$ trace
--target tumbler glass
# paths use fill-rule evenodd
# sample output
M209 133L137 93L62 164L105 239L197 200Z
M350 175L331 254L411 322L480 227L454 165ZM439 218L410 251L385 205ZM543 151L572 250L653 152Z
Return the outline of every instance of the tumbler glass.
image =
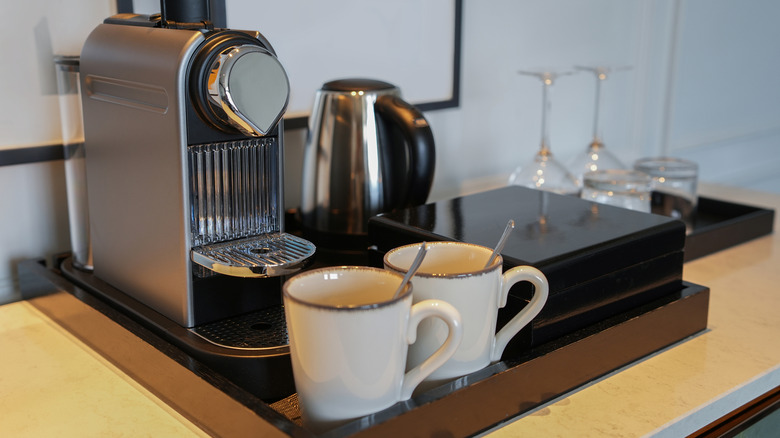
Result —
M651 209L653 213L664 215L680 219L686 224L686 230L689 234L693 228L697 203L697 188L698 166L695 162L673 157L653 157L639 159L634 164L634 169L650 175L651 179L652 194Z
M59 97L61 120L69 220L69 225L72 254L72 262L74 267L88 271L92 270L92 254L89 232L84 139L79 76L79 56L55 56L54 60Z
M617 169L589 171L583 175L583 188L580 195L581 198L603 204L616 206L647 213L651 212L650 203L651 181L648 175L638 171Z

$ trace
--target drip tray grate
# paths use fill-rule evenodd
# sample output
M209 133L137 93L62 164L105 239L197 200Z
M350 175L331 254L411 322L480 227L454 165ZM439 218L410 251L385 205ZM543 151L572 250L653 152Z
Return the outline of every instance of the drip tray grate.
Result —
M258 311L198 326L190 329L193 333L214 344L232 349L252 349L275 348L289 344L285 320L284 307L280 305Z
M311 242L286 233L274 233L221 243L206 245L192 249L191 255L192 261L215 272L231 276L246 277L267 277L284 275L297 272L308 264L315 252L316 248Z

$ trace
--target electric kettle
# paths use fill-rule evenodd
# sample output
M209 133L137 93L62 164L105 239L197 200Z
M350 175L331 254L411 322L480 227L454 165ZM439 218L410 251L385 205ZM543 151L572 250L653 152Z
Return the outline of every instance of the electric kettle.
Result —
M319 245L330 247L356 247L366 242L368 218L386 211L426 203L433 180L435 163L435 148L432 132L426 119L417 109L402 99L399 88L386 82L369 79L342 79L325 83L317 93L310 119L308 136L304 149L302 178L301 219L305 236Z

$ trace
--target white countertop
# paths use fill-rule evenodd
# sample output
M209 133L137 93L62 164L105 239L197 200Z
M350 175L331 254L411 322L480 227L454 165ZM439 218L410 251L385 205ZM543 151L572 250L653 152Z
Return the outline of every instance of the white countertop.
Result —
M152 436L179 437L208 436L193 424L67 331L25 300L0 306L0 402L0 437L67 437Z
M780 233L775 233L688 263L684 267L684 280L711 287L708 330L569 393L488 433L489 437L543 436L547 437L596 436L684 436L699 429L780 384ZM0 305L0 436L114 436L118 435L207 436L202 430L77 338L26 301ZM705 196L780 210L780 196L705 185L699 190ZM776 214L774 228L778 231L780 220Z

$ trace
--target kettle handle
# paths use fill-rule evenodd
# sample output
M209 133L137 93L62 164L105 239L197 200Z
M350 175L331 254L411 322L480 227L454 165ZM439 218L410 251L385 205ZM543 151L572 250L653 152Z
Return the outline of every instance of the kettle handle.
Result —
M408 146L409 162L407 191L398 200L398 204L390 207L396 208L425 204L432 185L435 167L435 146L432 132L427 121L419 110L396 95L383 95L376 98L375 110L387 123L397 126Z

